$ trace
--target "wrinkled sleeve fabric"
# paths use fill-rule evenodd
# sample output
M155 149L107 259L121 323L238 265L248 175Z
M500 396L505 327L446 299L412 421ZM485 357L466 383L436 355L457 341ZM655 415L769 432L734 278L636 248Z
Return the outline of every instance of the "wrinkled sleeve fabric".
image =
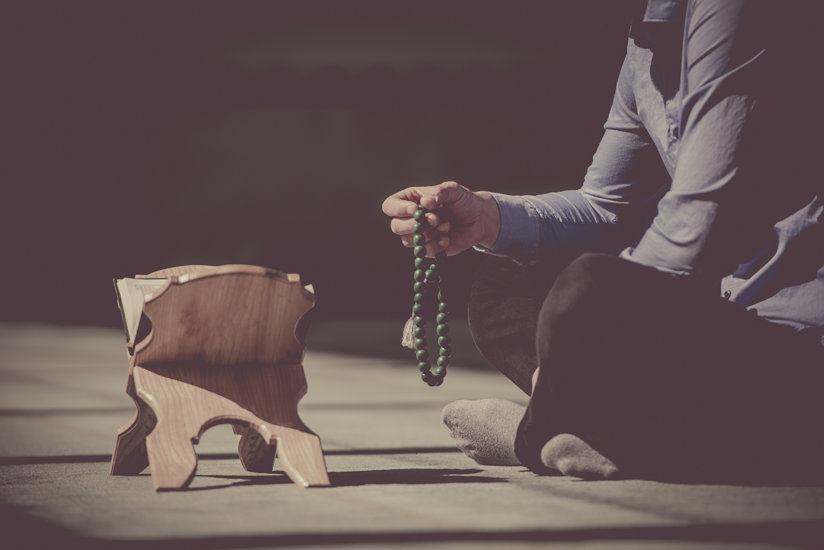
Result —
M637 241L645 215L647 224L654 213L654 206L660 196L660 189L670 181L654 146L637 114L632 86L632 63L625 58L603 135L580 189L536 195L515 196L493 193L501 214L501 229L495 245L489 250L476 246L481 251L512 258L523 264L531 264L542 254L557 250L586 252L607 251L618 252L624 247Z
M675 274L697 273L715 279L732 270L737 260L732 250L746 250L740 241L758 215L757 209L747 207L747 203L755 203L757 192L741 160L754 133L752 121L764 63L766 32L753 26L755 5L742 0L698 0L687 3L681 72L682 103L680 117L681 140L677 163L670 189L659 201L657 215L636 246L622 251L623 258Z

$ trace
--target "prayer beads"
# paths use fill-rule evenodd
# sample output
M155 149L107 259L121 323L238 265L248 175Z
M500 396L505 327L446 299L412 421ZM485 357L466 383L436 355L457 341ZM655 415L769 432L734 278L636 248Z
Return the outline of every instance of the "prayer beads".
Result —
M414 295L411 321L414 339L413 346L421 377L429 386L438 386L442 384L450 361L452 351L448 324L449 312L442 288L438 262L445 254L438 254L425 269L426 257L425 217L427 210L420 205L413 217L414 221L413 230L414 258L413 287ZM422 315L424 295L427 289L437 287L437 313L435 318L437 339L439 349L434 370L431 368L429 352L427 346L425 323Z

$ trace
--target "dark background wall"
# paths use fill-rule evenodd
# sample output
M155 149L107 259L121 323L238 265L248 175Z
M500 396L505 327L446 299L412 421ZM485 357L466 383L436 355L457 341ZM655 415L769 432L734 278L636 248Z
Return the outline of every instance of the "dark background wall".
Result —
M379 207L384 197L400 188L454 179L472 188L515 193L535 193L579 185L597 143L610 102L634 2L349 1L189 2L18 2L5 6L0 29L3 44L2 129L2 293L0 319L113 324L119 321L110 279L186 263L251 263L299 273L317 288L320 317L385 317L405 314L410 303L411 253L399 245ZM462 303L477 255L469 253L450 260L446 273L454 301Z

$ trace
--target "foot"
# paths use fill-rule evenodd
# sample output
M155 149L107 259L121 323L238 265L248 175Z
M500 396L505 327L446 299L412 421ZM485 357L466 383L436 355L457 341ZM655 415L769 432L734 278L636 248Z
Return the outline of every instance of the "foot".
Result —
M546 467L559 471L565 475L589 479L612 479L620 477L620 471L614 463L602 455L583 440L571 434L559 434L548 441L544 446L541 452L541 460Z
M442 411L442 420L449 429L458 448L468 456L480 464L513 466L521 464L515 455L514 446L517 429L525 410L525 406L503 399L492 398L472 401L461 400L450 403Z

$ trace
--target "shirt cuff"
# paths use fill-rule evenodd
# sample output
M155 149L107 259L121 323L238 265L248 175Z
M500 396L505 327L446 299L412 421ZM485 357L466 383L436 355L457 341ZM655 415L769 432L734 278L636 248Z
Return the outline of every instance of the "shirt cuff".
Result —
M498 256L508 257L527 265L535 255L538 249L540 241L540 229L541 221L539 213L535 206L523 197L496 193L490 193L498 205L501 221L499 235L494 245L490 249L477 244L474 248L478 251Z
M620 258L638 264L653 268L664 273L675 275L688 275L691 273L687 270L681 269L676 269L664 266L661 262L657 262L650 258L645 256L642 252L640 254L638 249L634 247L626 247L619 255Z

